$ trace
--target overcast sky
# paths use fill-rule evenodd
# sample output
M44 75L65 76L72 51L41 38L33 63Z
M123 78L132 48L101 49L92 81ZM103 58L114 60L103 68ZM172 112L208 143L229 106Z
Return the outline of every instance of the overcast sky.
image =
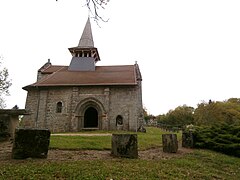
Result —
M156 115L166 113L171 109L184 104L195 107L203 101L213 100L222 101L232 97L240 97L240 67L240 0L150 0L146 1L132 0L111 0L103 13L103 17L110 20L106 23L100 23L101 28L92 20L92 26L94 42L100 54L101 62L97 65L123 65L133 64L137 61L141 69L143 80L143 103L149 113ZM10 89L11 96L6 98L8 109L17 104L20 108L24 108L27 92L21 88L35 82L38 70L50 58L53 65L69 65L71 58L68 48L77 46L88 16L88 11L84 4L85 0L28 0L0 0L0 54L4 59L4 65L8 68L13 85Z

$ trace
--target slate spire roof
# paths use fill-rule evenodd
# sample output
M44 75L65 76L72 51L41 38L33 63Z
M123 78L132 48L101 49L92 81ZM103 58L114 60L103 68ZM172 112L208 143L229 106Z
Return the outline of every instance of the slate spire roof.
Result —
M78 46L78 47L83 48L90 47L94 47L94 43L92 33L91 25L89 17L88 16L88 20L87 21L84 29L80 40Z
M82 33L82 35L78 44L78 46L70 48L69 49L73 57L90 57L94 59L94 62L100 61L100 59L97 48L94 47L94 43L93 38L91 25L90 20L89 16L85 25L85 27Z

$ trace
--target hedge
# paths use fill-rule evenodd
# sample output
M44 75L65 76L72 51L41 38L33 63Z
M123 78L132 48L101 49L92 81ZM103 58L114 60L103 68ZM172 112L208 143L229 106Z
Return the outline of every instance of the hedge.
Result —
M218 124L220 125L210 126L201 126L195 127L192 133L193 133L193 147L195 148L199 148L208 149L224 153L225 154L231 155L235 156L240 157L240 126L237 126L225 124Z

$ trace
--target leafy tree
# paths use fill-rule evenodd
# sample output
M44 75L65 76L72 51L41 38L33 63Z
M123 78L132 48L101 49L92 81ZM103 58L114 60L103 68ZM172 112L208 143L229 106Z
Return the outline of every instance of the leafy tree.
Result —
M183 105L184 106L179 106L173 110L171 110L165 115L161 115L157 117L160 124L168 125L169 126L182 127L186 125L193 124L194 122L193 114L194 110L194 108L189 106Z
M203 103L199 104L194 113L194 119L197 125L207 125L207 126L219 124L219 123L236 124L234 125L240 124L240 99L236 98L231 98L227 100L222 102L218 101L217 102L211 101L211 103L201 102Z
M9 88L12 84L10 79L9 81L9 76L8 69L4 67L2 67L2 62L3 58L1 56L0 59L0 108L4 108L5 106L4 95L9 95Z
M166 116L166 114L163 114L156 116L157 121L160 125L162 122L165 122Z

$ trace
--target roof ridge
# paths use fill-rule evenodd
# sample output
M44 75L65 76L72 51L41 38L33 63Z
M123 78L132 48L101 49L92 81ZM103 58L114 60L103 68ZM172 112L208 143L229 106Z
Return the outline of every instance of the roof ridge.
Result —
M131 64L127 65L108 65L96 66L97 67L113 67L126 66L135 66L133 65L129 65Z

